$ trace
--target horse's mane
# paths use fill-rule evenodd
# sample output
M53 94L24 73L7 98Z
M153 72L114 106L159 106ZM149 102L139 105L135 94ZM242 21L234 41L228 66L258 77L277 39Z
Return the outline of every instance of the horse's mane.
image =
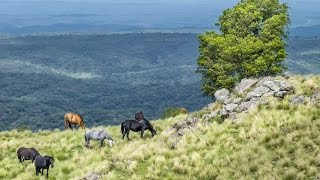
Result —
M148 120L144 119L142 120L146 121L149 126L153 129L154 129L152 125Z

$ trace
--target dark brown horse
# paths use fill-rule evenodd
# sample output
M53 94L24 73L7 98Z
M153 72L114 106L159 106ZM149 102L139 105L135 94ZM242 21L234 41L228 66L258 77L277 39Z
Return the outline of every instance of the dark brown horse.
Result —
M141 111L135 114L135 120L140 121L140 120L144 120L145 119L144 116L143 112Z
M145 120L139 120L141 121L133 120L125 120L121 125L121 130L124 140L124 138L126 134L128 141L129 139L129 134L130 130L136 132L141 132L141 138L143 138L143 135L145 130L149 130L153 138L154 134L155 136L157 131L155 130L149 121Z
M75 128L77 124L83 129L85 129L85 125L83 119L79 114L71 113L66 113L64 117L65 125L65 129L69 129L68 128L72 129L72 124L75 124Z
M35 159L36 157L37 156L41 154L34 148L29 148L21 147L17 150L17 154L19 161L19 162L23 162L25 160L31 160L32 164Z

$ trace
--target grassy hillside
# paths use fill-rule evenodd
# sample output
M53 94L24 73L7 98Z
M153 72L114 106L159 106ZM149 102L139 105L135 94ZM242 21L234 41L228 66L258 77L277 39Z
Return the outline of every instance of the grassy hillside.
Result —
M199 126L192 133L182 136L178 148L172 149L173 140L171 135L165 131L176 123L186 119L187 115L180 115L176 117L152 122L159 133L152 139L148 131L143 141L138 137L138 133L131 133L131 142L121 139L120 126L111 126L105 127L114 138L116 142L114 147L105 146L100 150L96 141L91 149L84 148L84 131L42 131L35 133L28 131L12 131L0 133L0 179L36 179L34 167L29 161L19 165L16 155L16 149L20 146L36 147L43 154L55 155L55 167L49 171L49 179L75 179L80 178L91 172L100 173L104 179L215 179L250 179L254 178L267 179L320 179L320 104L313 104L307 103L299 105L289 105L289 96L281 100L275 99L270 99L268 104L259 106L246 113L240 114L238 118L234 123L228 120L220 124L216 119L211 119L212 124L208 126L200 122ZM311 76L306 78L302 77L289 78L290 83L294 85L296 95L310 96L314 89L320 88L320 76ZM220 104L217 104L199 111L188 115L200 118L204 114L214 110Z

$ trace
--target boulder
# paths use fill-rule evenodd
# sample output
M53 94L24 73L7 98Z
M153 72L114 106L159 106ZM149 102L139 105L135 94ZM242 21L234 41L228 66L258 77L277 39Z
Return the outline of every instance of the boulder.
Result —
M272 97L276 94L275 93L274 91L269 91L271 92L268 92L262 95L261 97L267 98L265 97Z
M239 94L242 94L252 87L252 86L258 82L258 80L256 79L242 79L240 83L235 87L235 91Z
M268 80L266 81L265 81L261 84L266 87L267 87L273 91L277 92L280 91L280 84L274 81Z
M275 82L279 83L280 89L280 91L288 91L287 95L289 93L293 93L294 91L294 87L287 82L285 81L277 81Z
M258 86L260 87L257 87L252 91L248 93L245 99L245 100L249 100L253 98L261 97L262 95L271 91L268 87L262 86Z
M238 106L238 104L236 104L230 103L232 104L228 104L224 106L225 110L229 112L232 112L236 110Z
M237 104L241 103L242 102L242 98L236 98L234 99L233 99L232 103Z
M103 177L99 174L94 172L90 172L88 175L80 179L83 180L97 180L102 178Z
M223 116L227 116L228 115L228 111L224 108L226 107L223 107L220 112L220 115Z
M256 87L261 86L263 86L263 83L267 81L274 81L274 77L268 76L266 77L265 77L259 80L259 82L257 82Z
M318 104L320 104L320 89L319 89L315 91L314 92L310 98L311 103Z
M222 102L223 104L228 98L229 100L230 95L230 91L228 89L222 88L224 89L217 90L214 94L215 98L218 102Z
M216 111L214 111L209 114L204 114L202 118L202 119L206 120L210 120L208 119L218 116L218 112Z
M250 101L244 102L243 102L238 106L237 111L238 112L243 112L248 110L249 109L254 107L258 105L261 100L260 98L254 98L250 99Z
M274 96L280 98L285 98L283 97L289 93L289 91L278 91L280 92L276 92Z
M306 98L304 97L306 96L301 95L299 96L295 96L291 97L289 102L291 102L289 103L295 105L302 104L304 103Z

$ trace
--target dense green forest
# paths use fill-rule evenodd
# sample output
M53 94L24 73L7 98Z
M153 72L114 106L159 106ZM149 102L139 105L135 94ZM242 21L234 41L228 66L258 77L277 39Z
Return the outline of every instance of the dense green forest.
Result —
M147 119L158 118L167 107L184 107L191 111L197 110L212 101L204 97L200 89L201 84L199 75L195 73L196 67L196 59L198 55L198 42L196 34L174 33L135 33L133 34L93 35L29 36L4 38L0 39L0 130L6 130L16 128L29 128L33 130L63 128L63 115L70 111L82 114L88 127L100 125L117 124L125 119L132 119L136 111L143 111ZM289 55L287 63L291 72L296 73L320 73L320 63L319 59L320 47L320 40L316 38L303 38L295 37L288 40L288 49Z

